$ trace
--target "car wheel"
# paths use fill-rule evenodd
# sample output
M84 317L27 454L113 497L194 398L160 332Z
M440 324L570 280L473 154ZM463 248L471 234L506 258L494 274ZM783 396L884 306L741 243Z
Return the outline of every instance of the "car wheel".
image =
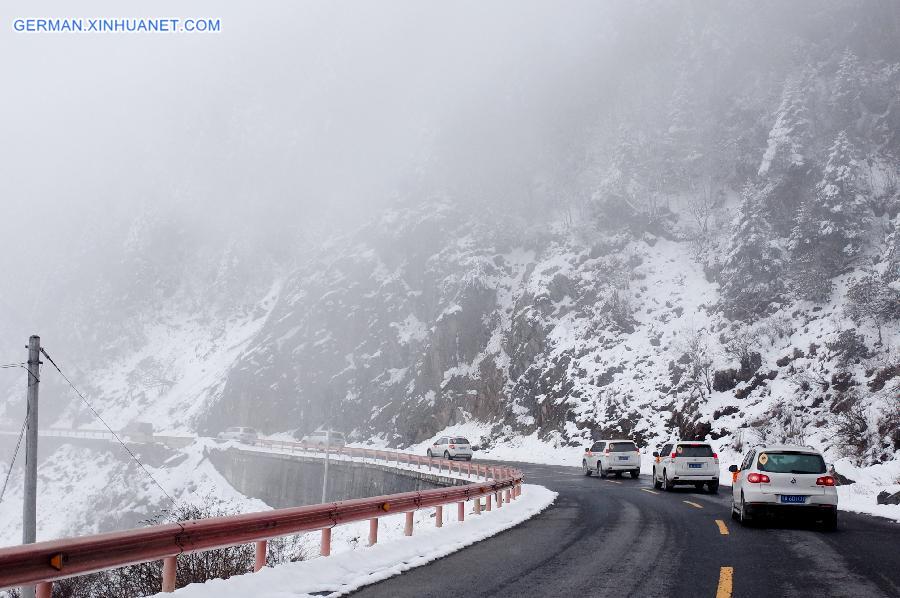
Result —
M739 515L739 521L742 526L751 526L751 518L747 510L743 494L741 496L741 507Z
M708 492L712 494L716 494L718 493L719 485L718 481L713 481L715 482L709 482L707 485Z
M602 478L606 478L608 474L602 465L602 462L598 461L597 468L598 475Z
M654 466L653 473L653 484L654 488L659 489L663 486L661 482L658 478L656 474L656 470Z
M451 459L450 455L448 451L445 451L444 454L444 459L450 460Z
M631 473L632 478L634 479L638 479L640 474L640 471L638 470L632 470Z
M466 456L465 459L466 461L470 461L472 460L472 456Z
M434 457L433 456L433 454L431 450L432 449L428 449L427 452L427 456L430 458Z
M824 518L822 522L822 526L825 531L835 531L837 528L837 514L836 510Z
M591 470L588 466L586 460L583 460L582 464L583 470L584 475L588 477L592 474Z
M672 485L667 476L665 468L662 473L662 489L667 492L672 490Z

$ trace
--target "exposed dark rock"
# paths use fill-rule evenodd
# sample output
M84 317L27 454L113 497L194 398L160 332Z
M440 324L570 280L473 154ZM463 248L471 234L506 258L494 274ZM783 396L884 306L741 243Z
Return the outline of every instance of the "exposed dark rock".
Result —
M900 491L892 494L886 491L881 491L878 495L876 500L878 504L883 504L900 505Z

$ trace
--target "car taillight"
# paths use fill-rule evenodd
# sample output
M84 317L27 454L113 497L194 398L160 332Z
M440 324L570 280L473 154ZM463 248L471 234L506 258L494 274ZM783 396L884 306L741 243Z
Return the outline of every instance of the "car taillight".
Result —
M835 486L835 479L831 476L823 476L816 479L816 485L821 486Z
M676 452L672 452L670 456L670 457L674 459L675 457L676 459L677 454Z
M450 447L451 449L455 449L456 447L455 445L451 444Z
M604 450L604 454L608 455L610 452L610 448L609 450L608 448Z
M718 458L717 453L713 453L712 457L716 460L718 460Z
M767 475L753 472L747 476L747 481L750 483L770 483L770 479Z

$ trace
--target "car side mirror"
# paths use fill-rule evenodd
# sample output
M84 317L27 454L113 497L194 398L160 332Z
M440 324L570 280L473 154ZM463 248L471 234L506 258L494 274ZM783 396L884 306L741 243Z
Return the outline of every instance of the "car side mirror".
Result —
M736 473L738 470L738 469L737 465L731 465L730 467L729 465L728 471L732 473Z
M652 454L653 457L659 457L659 455L658 451L654 451Z

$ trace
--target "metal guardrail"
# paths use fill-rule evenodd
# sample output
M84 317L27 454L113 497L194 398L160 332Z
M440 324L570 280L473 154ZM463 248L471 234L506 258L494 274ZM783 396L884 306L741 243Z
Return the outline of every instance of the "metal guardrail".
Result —
M37 598L50 598L53 581L154 560L163 560L162 592L174 592L178 555L253 543L256 549L254 572L265 566L268 540L297 533L321 530L320 554L327 557L331 551L331 529L337 525L369 519L369 545L377 543L379 516L405 512L405 535L413 535L413 511L432 507L436 509L435 526L443 527L443 505L457 504L459 521L465 520L465 502L475 499L475 514L481 514L483 496L486 510L491 511L493 498L498 508L521 495L522 471L508 467L455 462L399 452L347 447L331 448L286 441L258 440L251 444L293 452L316 452L389 462L451 473L455 469L459 474L480 476L484 480L460 486L358 499L254 513L194 520L117 532L43 542L0 549L0 589L26 585L37 585Z

